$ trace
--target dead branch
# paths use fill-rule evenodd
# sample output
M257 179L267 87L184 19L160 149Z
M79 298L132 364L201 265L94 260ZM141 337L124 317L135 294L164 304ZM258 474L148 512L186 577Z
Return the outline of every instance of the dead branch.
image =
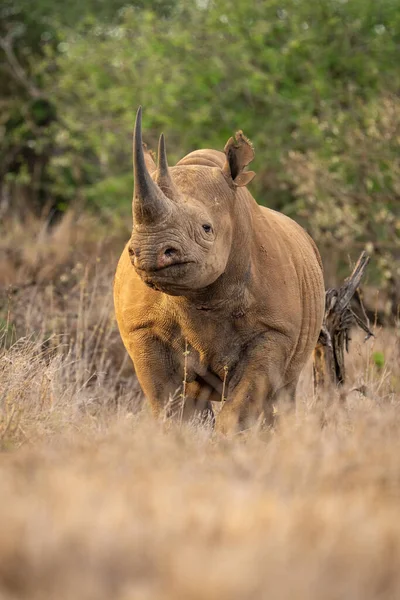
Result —
M36 99L42 97L43 94L29 78L25 70L20 63L13 49L13 36L11 32L5 37L0 37L0 48L2 48L7 58L9 70L14 79L20 83L28 92L31 97Z
M325 388L330 385L343 386L346 377L344 353L349 351L350 331L355 324L366 332L366 340L373 335L369 326L369 322L364 311L364 319L355 314L351 308L350 303L354 295L358 293L358 288L369 261L367 253L363 250L351 274L339 289L330 288L326 292L325 313L323 325L314 354L314 363L313 367L314 377L314 390Z

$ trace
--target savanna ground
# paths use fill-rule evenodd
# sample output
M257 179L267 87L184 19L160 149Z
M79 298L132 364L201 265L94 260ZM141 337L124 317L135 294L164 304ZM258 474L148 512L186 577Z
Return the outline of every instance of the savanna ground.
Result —
M394 599L400 597L400 347L398 331L373 328L376 338L364 343L361 335L354 335L348 360L348 384L340 399L335 393L317 403L312 392L311 364L305 370L299 391L297 413L278 406L279 421L274 430L248 432L227 440L200 426L154 422L149 415L116 330L112 304L112 280L117 256L128 233L122 230L113 237L87 216L78 218L70 214L49 234L40 221L9 222L1 235L2 336L0 362L0 599L187 599L228 600L253 598L300 599Z

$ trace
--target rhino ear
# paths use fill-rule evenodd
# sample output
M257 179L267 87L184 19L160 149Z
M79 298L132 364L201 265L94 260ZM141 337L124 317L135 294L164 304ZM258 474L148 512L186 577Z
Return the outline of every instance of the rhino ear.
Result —
M142 146L143 146L144 158L147 169L150 174L153 174L156 170L155 156L153 151L149 150L148 150L147 146L143 141Z
M231 137L226 144L224 150L226 156L226 160L223 169L223 175L237 187L245 186L251 182L255 175L255 172L251 171L244 172L245 167L254 159L254 150L252 144L244 135L242 131L238 131L235 135L235 138Z

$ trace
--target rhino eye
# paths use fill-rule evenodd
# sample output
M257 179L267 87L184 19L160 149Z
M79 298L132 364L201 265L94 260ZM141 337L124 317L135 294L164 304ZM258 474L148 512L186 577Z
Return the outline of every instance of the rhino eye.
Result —
M205 232L208 233L212 232L212 226L209 224L203 224L202 227Z

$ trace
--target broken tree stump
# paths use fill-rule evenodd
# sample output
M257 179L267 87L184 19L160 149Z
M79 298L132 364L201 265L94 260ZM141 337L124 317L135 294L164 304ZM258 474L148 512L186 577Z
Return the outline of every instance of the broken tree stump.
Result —
M354 295L359 295L358 288L369 261L367 254L364 250L358 260L351 274L339 289L330 288L326 291L325 302L325 314L322 329L314 353L313 374L315 391L328 388L332 385L341 387L345 382L346 375L344 355L349 350L350 330L353 325L357 325L366 332L366 340L373 335L369 327L369 322L365 312L362 319L351 309L350 303Z

